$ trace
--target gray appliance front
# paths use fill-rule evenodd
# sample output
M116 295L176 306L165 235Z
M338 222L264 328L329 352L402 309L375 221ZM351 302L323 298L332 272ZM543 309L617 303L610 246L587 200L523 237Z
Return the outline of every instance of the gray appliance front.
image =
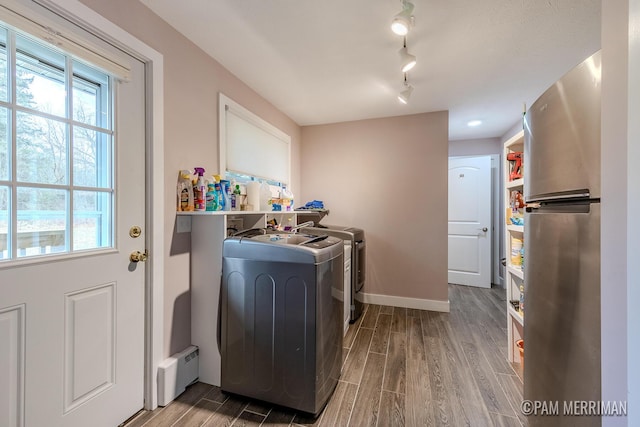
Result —
M351 258L352 262L351 279L350 323L354 323L362 314L364 310L364 287L366 276L366 245L365 241L364 230L358 228L330 225L315 227L305 227L302 231L320 235L327 235L350 241L351 245Z
M578 197L587 192L589 198L599 198L601 194L600 188L600 117L601 105L600 101L601 61L599 51L568 73L544 93L531 107L525 117L525 130L524 169L525 178L524 189L525 201L533 201L558 196L573 196Z
M600 321L600 204L585 202L569 204L551 204L529 211L525 217L525 324L524 328L525 364L524 399L541 402L558 402L561 416L529 417L529 426L600 426L599 417L562 417L563 405L574 401L590 401L597 402L601 400ZM535 240L535 244L526 244Z
M333 391L340 376L342 361L342 314L342 302L337 299L337 287L343 283L343 256L341 255L322 263L279 262L227 257L223 261L223 282L221 298L222 378L222 390L316 414L322 409Z

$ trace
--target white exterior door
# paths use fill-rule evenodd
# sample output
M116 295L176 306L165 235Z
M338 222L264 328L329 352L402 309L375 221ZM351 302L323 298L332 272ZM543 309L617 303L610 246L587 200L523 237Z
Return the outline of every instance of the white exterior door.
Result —
M143 407L145 284L145 262L130 263L130 252L145 251L145 80L144 65L132 58L127 58L132 70L131 81L124 83L111 82L111 90L115 91L114 114L114 134L112 155L113 185L113 215L108 226L113 232L113 243L87 252L82 251L41 257L9 259L0 260L0 426L60 426L69 427L99 426L112 427L118 425ZM5 185L9 194L19 194L22 183ZM74 230L72 241L80 238L75 227L78 216L65 226ZM138 237L130 236L131 226L138 226L143 233ZM80 208L78 203L70 205L73 212ZM71 184L69 192L80 192ZM81 139L80 130L73 138ZM42 254L51 249L42 247ZM8 214L10 225L13 218Z
M491 219L491 156L449 158L448 189L448 279L450 283L481 287L491 287L491 244L492 240Z

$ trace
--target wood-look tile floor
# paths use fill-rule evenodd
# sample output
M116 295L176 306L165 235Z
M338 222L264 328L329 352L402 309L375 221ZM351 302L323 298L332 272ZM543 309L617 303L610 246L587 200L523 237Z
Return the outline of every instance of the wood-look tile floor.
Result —
M506 315L504 290L499 288L485 289L449 285L450 314L369 304L361 318L351 326L344 339L344 365L341 378L327 406L317 419L265 403L227 395L216 387L197 382L167 407L139 413L123 426L127 427L180 426L385 426L526 426L526 420L519 411L522 395L522 382L506 359Z

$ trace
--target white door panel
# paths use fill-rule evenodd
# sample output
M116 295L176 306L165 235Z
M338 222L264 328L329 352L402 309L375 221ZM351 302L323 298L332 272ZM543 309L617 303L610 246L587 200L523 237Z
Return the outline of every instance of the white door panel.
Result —
M449 283L483 287L491 287L491 158L487 156L468 158L450 158L449 163L449 173L448 177L449 193L448 210L448 279Z
M25 363L24 356L25 326L25 306L22 304L17 306L0 309L0 355L0 426L23 426L24 402L22 391L24 387L24 367Z
M116 427L143 407L144 361L144 304L145 262L131 263L128 256L134 251L145 252L145 81L144 64L129 57L133 77L130 82L116 83L115 114L115 165L114 248L81 255L57 256L55 260L25 260L22 264L0 265L0 399L0 426L44 426L78 427L91 426ZM142 235L136 239L129 235L129 228L135 225L141 227Z

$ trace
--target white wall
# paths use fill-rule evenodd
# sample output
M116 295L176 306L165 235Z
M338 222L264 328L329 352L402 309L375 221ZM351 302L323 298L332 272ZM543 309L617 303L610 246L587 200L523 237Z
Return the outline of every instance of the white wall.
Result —
M330 214L322 223L362 227L366 232L367 262L365 293L390 297L399 297L427 303L435 300L435 305L448 307L447 262L447 176L448 111L302 127L301 159L302 203L313 199L323 200Z
M486 139L481 139L459 140L449 141L449 148L448 152L450 157L455 156L477 156L497 154L502 154L502 145L499 138L484 138Z
M637 117L640 112L640 89L638 79L640 72L640 52L637 17L640 10L640 0L608 0L602 2L602 182L601 269L602 397L604 401L628 401L629 418L607 417L603 419L603 426L640 426L640 407L638 393L640 382L638 367L639 341L638 327L640 323L637 305L639 299L637 266L640 262L640 250L637 245L640 235L637 219L639 193L637 186L629 184L640 182L638 141L640 130ZM630 31L630 25L637 33Z
M638 361L640 357L640 334L637 329L640 324L640 311L637 306L640 301L640 280L638 280L638 267L640 263L640 223L637 219L640 208L640 167L640 119L640 79L636 78L640 75L640 0L630 0L629 5L629 75L635 77L629 81L629 99L627 147L627 183L634 183L627 186L627 236L631 236L627 243L627 361L631 360L627 368L628 403L630 409L628 426L635 426L640 425L640 365Z
M627 180L629 184L627 188L627 235L632 237L627 240L627 260L626 264L627 274L627 295L626 299L627 309L627 360L634 361L628 365L627 380L628 388L629 420L628 425L640 426L640 363L638 363L640 352L640 334L637 329L640 324L640 311L637 306L640 301L640 281L638 277L638 265L640 265L640 223L637 219L640 208L640 167L640 119L640 63L640 0L630 0L629 5L629 73L632 77L629 81L628 93L629 97L628 110L628 132L626 144L627 153Z

